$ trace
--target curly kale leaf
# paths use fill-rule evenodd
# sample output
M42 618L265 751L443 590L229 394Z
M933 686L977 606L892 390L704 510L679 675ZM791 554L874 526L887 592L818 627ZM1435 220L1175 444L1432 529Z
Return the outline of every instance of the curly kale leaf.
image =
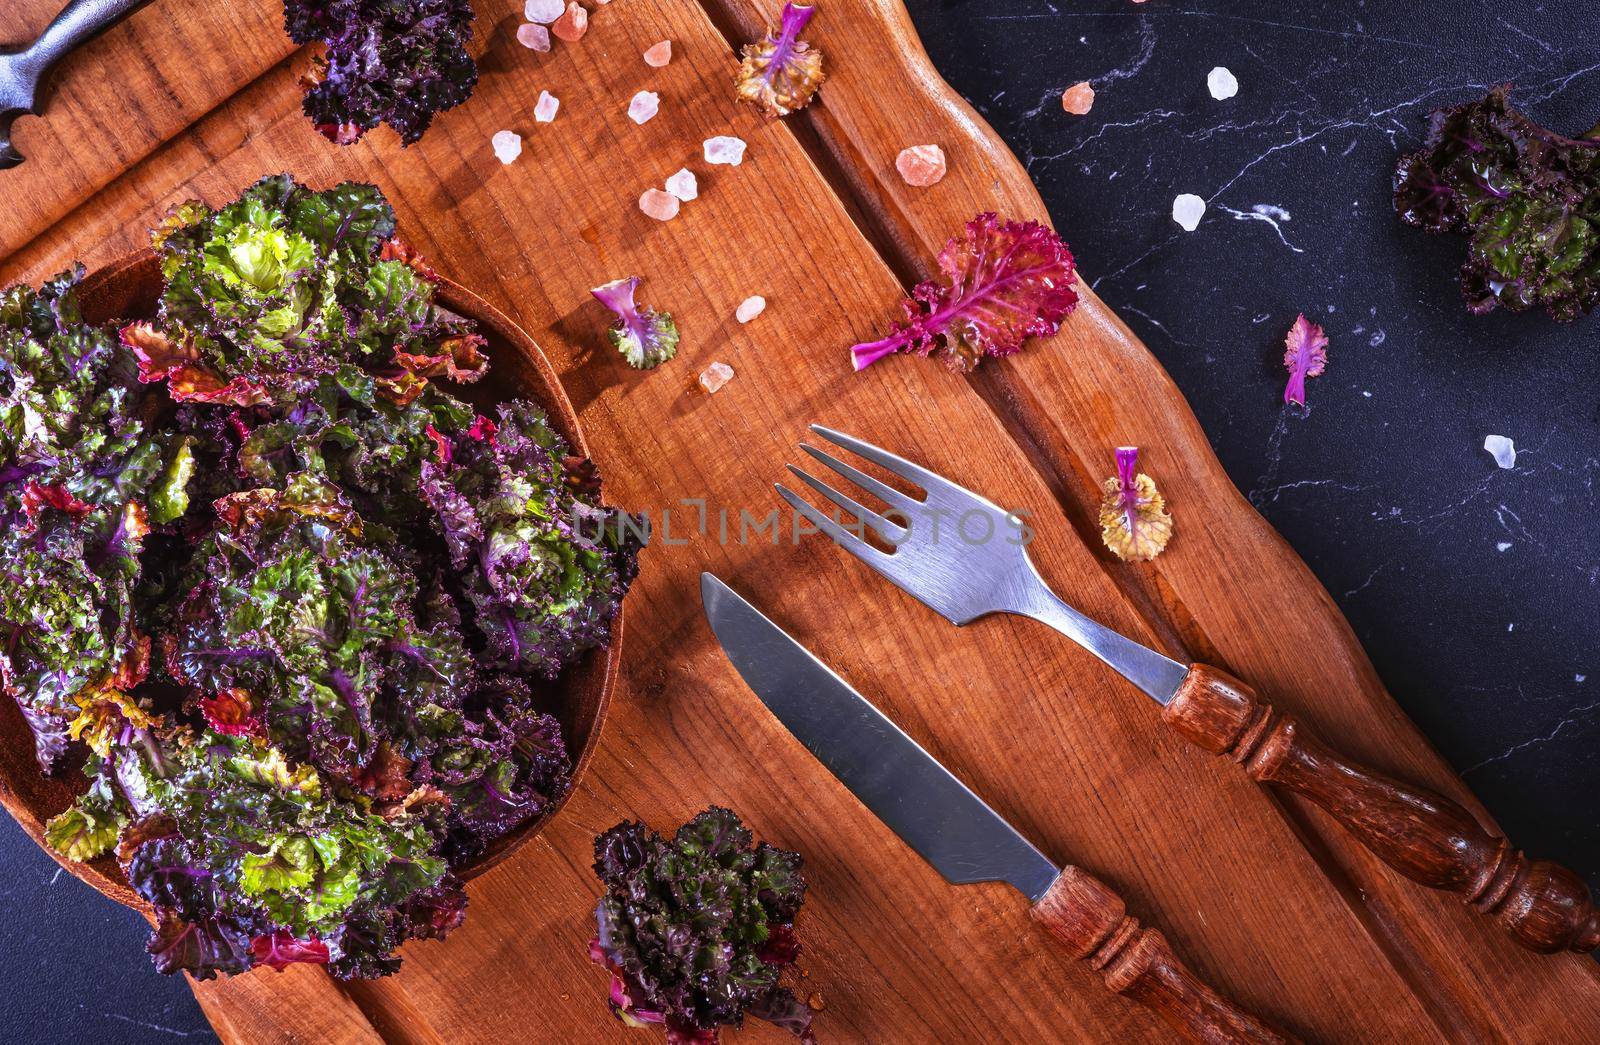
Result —
M672 1040L716 1042L719 1026L739 1026L746 1014L774 1021L807 1042L814 1041L810 1010L778 983L782 973L799 955L793 924L805 894L801 856L762 843L753 847L751 835L732 811L712 807L681 827L672 839L663 838L640 823L621 823L595 839L595 870L606 891L597 908L598 937L591 943L591 958L612 972L611 1005L618 1016L631 1024L664 1023Z
M634 276L616 280L591 289L593 296L618 316L617 321L607 332L608 338L629 365L637 369L652 369L676 355L680 339L679 331L669 313L638 306L635 299L640 277Z
M345 517L346 508L298 473L287 495L265 490L238 494L223 514L238 521L202 541L173 633L165 644L171 674L207 697L199 701L214 731L242 736L261 731L290 756L383 803L402 803L423 787L446 803L445 828L448 853L456 862L483 850L491 840L543 813L568 790L570 763L555 719L536 712L528 683L510 676L480 681L456 625L426 605L419 583L405 565L330 523Z
M71 495L88 503L119 509L142 490L161 466L161 450L146 433L138 415L140 395L132 361L118 351L115 337L83 322L75 290L84 272L80 265L45 282L38 292L23 284L0 293L0 524L14 522L25 483L62 484Z
M999 219L994 213L982 213L966 224L964 235L950 239L938 257L939 275L919 283L901 304L906 317L885 338L852 346L853 367L859 371L891 353L906 352L924 356L943 348L947 365L957 372L971 371L986 356L1005 356L1018 352L1029 339L1053 335L1077 304L1075 262L1066 244L1053 230L1035 221L1019 222Z
M1394 206L1404 222L1432 233L1456 232L1469 237L1467 256L1459 272L1468 310L1482 314L1500 306L1516 312L1540 305L1556 320L1569 321L1600 303L1600 128L1576 139L1559 136L1509 106L1509 87L1501 86L1479 101L1433 112L1425 146L1401 158L1394 176Z
M137 358L141 381L165 381L174 399L252 407L274 399L291 403L311 393L318 379L354 365L376 371L386 393L399 400L413 400L434 375L472 381L486 370L481 339L467 322L435 306L433 274L409 250L394 242L395 220L392 208L377 187L349 182L318 193L302 187L289 174L264 177L234 202L216 211L196 203L179 207L156 234L165 280L157 323L129 323L121 338Z
M351 144L385 121L399 133L403 146L421 139L436 114L460 104L470 97L479 73L468 51L474 15L470 0L285 0L286 31L297 44L320 41L327 46L304 96L304 110L320 133L339 144Z
M120 719L115 708L133 705L108 696L110 675L135 647L132 595L148 521L143 499L162 465L163 451L138 418L138 386L131 366L106 331L84 324L76 295L81 266L48 281L37 291L22 285L0 293L0 558L5 562L0 590L0 689L15 697L34 732L38 761L48 772L71 740L88 730L99 743ZM82 850L89 844L81 840L66 846Z
M408 936L441 934L460 920L431 912L452 905L457 889L426 819L407 810L369 811L329 794L310 767L293 768L280 751L247 739L201 743L185 736L118 773L115 786L124 794L135 788L141 803L160 811L136 826L124 841L125 867L131 886L157 909L160 920L150 948L163 972L184 969L198 975L241 971L256 961L278 965L288 961L327 961L336 972L374 958L363 945L348 955L342 941L354 942L374 918L390 923L382 959Z
M522 679L504 676L481 683L459 710L458 734L449 745L438 745L419 758L414 779L437 790L449 803L446 851L457 863L481 852L491 841L546 812L569 790L571 765L557 719L534 710L532 690Z
M468 431L446 437L445 460L422 465L422 492L445 539L493 663L514 670L553 677L579 653L604 643L610 622L637 570L637 555L647 533L644 521L599 505L597 495L582 486L565 443L535 406L521 402L500 406L497 422L480 421Z
M635 571L643 525L600 504L598 480L526 402L501 408L498 425L438 388L436 379L474 380L486 370L485 342L469 322L434 305L435 273L394 239L393 211L370 185L312 192L285 177L265 179L223 209L185 205L156 234L165 283L160 315L113 332L83 325L73 293L80 271L0 296L0 686L33 726L40 763L51 768L74 743L87 752L88 791L46 826L47 842L71 860L95 860L114 848L131 884L158 912L149 949L159 969L207 978L263 965L322 963L336 976L380 976L399 968L395 950L408 938L444 936L464 918L465 896L452 872L511 832L547 814L568 791L572 766L558 720L544 712L545 678L601 640Z
M197 548L190 584L168 643L168 671L203 694L230 693L250 708L241 721L259 713L270 739L295 757L342 778L353 779L375 758L378 742L390 734L375 725L375 702L406 709L390 718L389 728L410 727L413 717L469 680L471 670L459 637L440 627L424 632L412 614L420 592L414 575L378 548L364 546L339 523L354 519L353 512L325 487L302 479L298 496L267 490L236 494L224 512L238 510L236 527L213 532Z

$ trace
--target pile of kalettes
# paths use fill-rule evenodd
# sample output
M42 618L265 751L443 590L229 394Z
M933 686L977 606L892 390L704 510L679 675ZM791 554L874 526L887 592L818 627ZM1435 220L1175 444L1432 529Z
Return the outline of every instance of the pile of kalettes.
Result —
M480 334L434 302L436 276L395 238L395 214L376 187L351 183L315 193L282 176L264 179L220 211L190 203L155 232L165 285L155 318L108 329L84 323L75 293L82 269L0 296L0 679L27 717L45 770L82 765L90 785L74 807L48 823L49 844L77 861L113 854L160 919L149 948L159 969L205 977L268 963L321 962L342 978L393 973L403 939L441 936L463 920L465 896L454 872L503 834L545 813L569 788L570 760L542 697L565 665L601 642L635 571L643 521L598 503L598 480L529 402L511 401L485 417L438 386L479 379L488 367Z
M665 838L638 821L620 823L595 839L595 871L605 890L596 908L597 934L590 944L590 959L611 972L610 1003L614 1015L631 1026L661 1026L673 1045L716 1045L722 1026L741 1026L747 1014L788 1030L806 1045L815 1044L812 1007L779 982L799 957L801 946L794 924L807 891L801 855L755 840L733 811L713 805Z

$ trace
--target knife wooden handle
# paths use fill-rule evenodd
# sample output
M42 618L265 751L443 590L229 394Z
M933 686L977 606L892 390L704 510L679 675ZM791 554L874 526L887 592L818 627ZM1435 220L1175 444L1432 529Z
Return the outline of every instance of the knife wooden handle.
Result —
M1215 668L1196 663L1184 679L1162 716L1193 744L1242 764L1253 780L1289 789L1322 807L1387 864L1415 882L1454 893L1504 927L1519 944L1536 952L1591 951L1600 945L1600 917L1581 878L1558 863L1531 860L1496 833L1486 830L1466 809L1433 791L1400 783L1330 749L1292 716L1280 713L1255 695L1248 685Z
M1076 959L1085 959L1101 973L1108 987L1149 1007L1188 1041L1213 1045L1228 1043L1292 1043L1296 1041L1233 1004L1189 970L1176 956L1167 940L1157 929L1142 927L1137 919L1127 915L1124 902L1116 892L1083 870L1069 865L1032 908L1032 916L1050 930Z

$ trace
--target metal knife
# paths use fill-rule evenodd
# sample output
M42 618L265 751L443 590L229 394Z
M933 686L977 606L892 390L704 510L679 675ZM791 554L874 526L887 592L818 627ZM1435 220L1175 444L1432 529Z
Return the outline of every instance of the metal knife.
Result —
M21 115L38 113L38 95L41 82L52 66L68 53L145 4L150 0L72 0L32 44L20 49L0 48L0 169L15 167L25 159L11 141L12 123Z
M813 424L810 430L925 491L927 500L917 500L815 447L801 445L816 460L886 504L898 519L878 514L810 473L790 466L799 479L857 519L853 530L779 483L776 489L798 512L847 551L958 626L997 612L1023 615L1048 624L1095 655L1162 707L1162 719L1192 744L1241 766L1251 779L1295 792L1317 804L1388 865L1417 883L1452 892L1503 927L1521 945L1537 952L1591 951L1600 946L1600 914L1583 879L1561 864L1528 858L1462 806L1433 791L1391 778L1325 745L1303 723L1259 698L1250 686L1215 667L1177 662L1092 620L1056 595L1035 567L1015 529L1016 517L979 495L923 467L859 439ZM870 527L895 549L889 553L863 539L861 527ZM981 523L978 540L969 536L972 522Z
M1187 1039L1198 1042L1287 1042L1293 1039L1233 1004L1182 964L1162 934L1127 915L1123 900L1109 887L1080 868L1056 866L981 799L835 673L712 574L704 572L701 585L704 608L713 631L738 673L775 716L869 809L954 885L1004 880L1029 898L1032 914L1078 959L1088 959L1110 989L1145 1004Z

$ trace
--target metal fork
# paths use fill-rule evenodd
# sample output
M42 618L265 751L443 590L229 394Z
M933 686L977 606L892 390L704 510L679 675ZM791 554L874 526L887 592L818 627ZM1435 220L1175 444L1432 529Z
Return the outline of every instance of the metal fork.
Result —
M958 626L995 612L1027 616L1057 629L1099 657L1163 706L1169 703L1189 668L1091 620L1056 596L1034 566L1026 551L1025 525L1020 516L924 468L859 439L813 424L809 430L923 489L927 499L916 500L812 445L801 443L802 450L883 502L902 522L875 512L796 466L788 467L799 479L895 547L892 552L881 550L780 483L776 489L797 512L866 564Z
M776 488L795 510L846 550L958 626L995 612L1023 615L1047 624L1084 646L1162 706L1162 719L1190 742L1241 765L1252 780L1294 791L1319 805L1383 861L1407 877L1428 886L1453 892L1508 931L1519 944L1537 952L1590 951L1600 946L1600 915L1583 880L1560 864L1531 860L1458 804L1427 789L1399 782L1331 749L1292 716L1277 711L1242 681L1207 664L1182 665L1089 619L1052 593L1026 553L1022 518L947 479L869 443L814 424L810 431L922 489L925 498L916 500L812 445L800 444L810 456L890 507L883 515L793 465L789 469L815 491L860 522L854 531L779 483ZM864 526L893 548L887 551L866 541Z

